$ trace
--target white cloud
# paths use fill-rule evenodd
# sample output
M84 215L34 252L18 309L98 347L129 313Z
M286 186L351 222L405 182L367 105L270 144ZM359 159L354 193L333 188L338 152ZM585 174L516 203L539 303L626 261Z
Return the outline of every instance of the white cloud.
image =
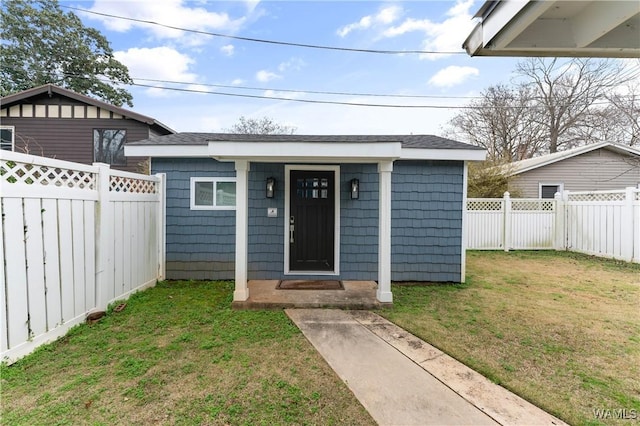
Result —
M231 85L241 85L245 83L245 80L238 78L236 79L234 79L231 83Z
M382 35L385 37L396 37L410 32L417 31L423 32L426 37L423 43L423 50L442 52L451 52L462 51L461 47L465 38L471 31L475 24L470 13L470 9L475 1L472 0L458 0L455 5L448 10L446 14L447 18L441 22L435 22L428 19L419 20L413 18L409 18L397 26L386 29ZM442 58L445 55L435 55L425 54L421 58L436 59Z
M281 76L267 70L261 70L257 72L255 77L258 81L263 82L267 82L272 81L272 80L281 78Z
M226 13L211 12L202 7L189 7L186 1L182 0L127 1L95 0L91 11L164 24L176 27L204 31L236 31L246 22L247 16L233 19ZM206 35L190 33L161 26L90 14L84 14L88 18L102 21L107 28L114 31L125 32L137 28L150 32L156 39L176 39L187 45L199 45L204 43L212 37Z
M364 30L377 25L389 25L398 19L402 12L402 8L395 5L382 8L376 15L369 15L362 17L359 21L343 26L336 31L340 37L345 37L354 30Z
M154 48L131 48L126 51L120 51L114 52L114 57L128 67L129 73L135 81L135 77L150 79L168 81L176 81L188 83L195 83L198 79L197 74L190 72L190 68L195 62L192 58L170 47L163 46ZM149 89L148 94L156 96L166 95L169 92L159 89ZM141 81L145 84L151 84L155 86L162 86L162 83ZM188 85L187 88L194 89L201 87L196 85Z
M281 72L290 71L288 70L300 71L307 64L300 58L292 57L287 61L280 64L279 63L278 70Z
M234 53L235 48L234 45L230 44L229 44L221 47L220 50L227 56L232 56Z
M452 87L462 83L471 77L479 75L479 71L477 68L466 66L449 66L438 71L429 81L428 84L438 87Z

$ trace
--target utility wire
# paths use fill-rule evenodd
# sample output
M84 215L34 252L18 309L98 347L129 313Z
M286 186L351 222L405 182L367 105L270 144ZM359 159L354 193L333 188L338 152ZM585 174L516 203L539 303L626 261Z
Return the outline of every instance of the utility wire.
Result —
M348 92L316 91L310 90L264 88L236 85L231 85L211 84L192 82L177 81L154 79L146 78L130 77L135 81L142 81L171 84L194 85L210 87L237 89L260 91L269 91L291 93L314 94L330 95L351 96L380 97L403 98L446 99L482 99L482 96L456 96L426 95L385 94Z
M64 5L60 5L60 7L76 11L112 18L158 26L170 29L197 34L244 41L277 45L327 50L365 53L397 55L408 54L428 54L459 55L466 54L466 52L460 51L438 51L416 50L387 50L365 49L349 48L332 46L309 44L271 40L237 36L179 27L148 20L126 17Z
M129 84L135 86L174 91L182 92L208 94L235 97L289 101L316 104L327 104L352 106L369 107L392 108L410 108L447 109L473 109L478 107L470 106L457 106L435 105L410 105L388 104L361 103L353 102L332 101L304 99L270 96L266 96L224 92L193 89L156 86L148 84L137 83Z
M427 109L494 109L501 108L501 106L491 105L448 105L424 105L388 104L366 103L337 101L319 100L292 98L272 96L222 92L183 88L160 86L138 83L128 84L134 86L181 92L206 94L245 98L275 100L317 104L341 105L348 106L367 107L390 108ZM521 106L509 105L505 105L504 108L509 109L525 109L538 108L538 105L525 105ZM591 105L607 105L611 102L596 102ZM192 84L197 85L197 83Z

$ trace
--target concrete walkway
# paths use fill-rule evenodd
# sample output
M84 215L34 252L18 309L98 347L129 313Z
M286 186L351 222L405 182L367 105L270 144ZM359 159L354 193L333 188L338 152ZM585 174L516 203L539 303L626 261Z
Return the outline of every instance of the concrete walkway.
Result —
M379 425L566 425L563 422L492 382L442 352L377 315L367 311L346 311L334 309L285 309L286 313L339 376L349 387Z

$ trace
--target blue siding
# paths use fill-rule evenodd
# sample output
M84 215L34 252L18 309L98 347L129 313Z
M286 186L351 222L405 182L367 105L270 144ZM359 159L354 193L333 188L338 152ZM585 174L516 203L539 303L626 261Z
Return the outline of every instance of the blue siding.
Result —
M284 205L285 187L284 165L280 164L252 163L250 167L249 183L248 224L249 232L248 279L281 279L284 268ZM266 198L266 181L267 177L274 177L276 181L275 197L271 199ZM269 218L266 211L270 207L276 207L279 215L275 218Z
M396 161L392 178L392 281L459 281L460 273L462 186L463 166L461 162L438 162ZM235 210L189 210L190 178L194 176L209 177L235 176L233 163L223 163L210 159L153 159L152 171L167 173L167 277L171 279L230 279L234 278L235 240ZM376 164L342 164L340 170L340 275L337 279L358 280L377 280L378 232L378 173ZM284 279L284 212L284 164L252 163L249 178L249 240L248 279ZM276 196L270 200L265 197L265 184L267 177L276 177ZM360 180L360 196L358 200L350 200L349 185L352 177ZM269 207L278 208L278 218L269 218L266 212ZM287 275L287 278L317 278L321 277Z
M167 173L166 230L166 267L168 279L233 279L235 268L235 210L190 210L190 177L235 177L234 163L223 163L210 159L152 159L152 173Z
M378 244L378 203L379 197L377 164L343 164L341 168L341 183L340 187L341 209L341 246L340 253L342 278L349 280L377 280ZM353 201L350 197L350 181L354 178L359 179L359 199Z
M399 161L394 163L392 178L392 281L414 281L459 282L461 269L462 208L463 186L463 162L428 161Z

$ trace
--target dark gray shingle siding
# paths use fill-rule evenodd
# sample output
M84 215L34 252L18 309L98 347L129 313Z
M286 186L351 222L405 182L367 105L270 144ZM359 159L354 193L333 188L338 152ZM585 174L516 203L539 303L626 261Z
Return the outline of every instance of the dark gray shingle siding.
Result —
M456 282L460 281L461 235L463 166L463 162L433 162L399 161L394 164L392 179L392 281L419 281Z

